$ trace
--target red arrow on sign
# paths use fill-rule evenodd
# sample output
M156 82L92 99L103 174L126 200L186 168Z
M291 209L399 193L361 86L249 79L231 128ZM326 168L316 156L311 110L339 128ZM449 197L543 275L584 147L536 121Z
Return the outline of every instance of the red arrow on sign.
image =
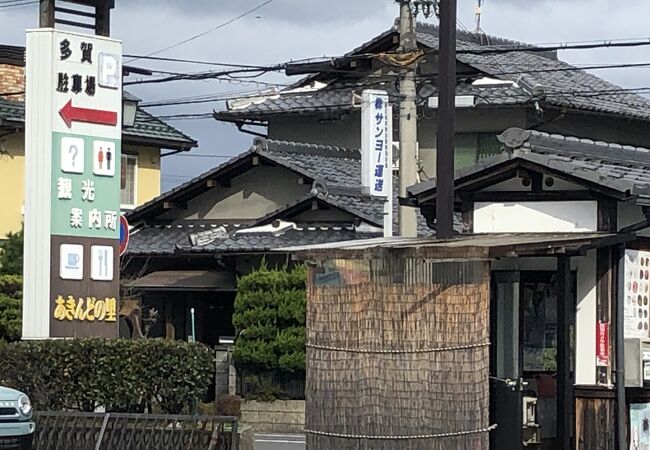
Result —
M69 100L67 104L58 112L66 124L68 128L71 128L73 121L104 125L108 125L113 126L117 125L117 118L118 116L116 112L76 107L72 106L72 100Z

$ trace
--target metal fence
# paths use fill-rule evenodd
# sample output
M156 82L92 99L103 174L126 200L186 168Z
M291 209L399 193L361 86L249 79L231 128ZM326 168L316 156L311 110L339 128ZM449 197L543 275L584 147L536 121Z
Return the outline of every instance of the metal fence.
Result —
M305 388L306 376L305 372L289 372L278 370L261 369L252 367L237 367L236 393L244 399L267 399L274 398L282 400L305 400Z
M238 450L237 418L232 417L172 415L128 414L108 413L37 412L34 417L36 428L32 450Z

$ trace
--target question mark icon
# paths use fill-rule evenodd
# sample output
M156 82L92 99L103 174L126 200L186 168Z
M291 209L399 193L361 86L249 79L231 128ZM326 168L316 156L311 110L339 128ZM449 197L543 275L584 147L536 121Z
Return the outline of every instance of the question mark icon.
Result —
M70 144L68 151L71 156L72 154L72 166L75 167L76 163L76 159L78 155L78 149L76 145L72 144L71 146Z

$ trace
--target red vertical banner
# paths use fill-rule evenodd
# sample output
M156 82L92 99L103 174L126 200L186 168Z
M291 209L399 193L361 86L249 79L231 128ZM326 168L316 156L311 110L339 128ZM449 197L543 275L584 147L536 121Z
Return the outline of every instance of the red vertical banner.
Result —
M607 367L609 364L609 322L598 322L597 326L596 343L596 365L599 367Z

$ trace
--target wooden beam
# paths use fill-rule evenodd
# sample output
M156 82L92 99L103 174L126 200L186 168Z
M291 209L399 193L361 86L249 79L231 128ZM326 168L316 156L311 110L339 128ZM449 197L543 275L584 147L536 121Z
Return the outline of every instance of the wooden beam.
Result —
M556 450L571 450L571 435L574 431L573 412L574 403L573 386L573 379L570 366L571 342L570 324L572 315L575 311L571 285L572 280L569 256L559 256L557 260L557 385L556 408L556 425L557 435Z
M610 199L603 199L598 202L598 221L597 226L598 231L610 232L614 232L618 231L617 214L617 202Z
M492 191L470 192L465 191L463 192L458 192L458 196L464 201L486 202L501 201L511 202L536 201L577 201L596 200L603 197L588 191L542 191L538 192L518 191ZM609 230L598 230L601 231L611 231Z
M55 0L40 0L40 4L39 25L40 28L53 28L55 25Z
M99 0L95 8L95 15L96 19L95 28L95 32L97 35L109 37L110 35L111 20L110 19L111 1L107 0Z

